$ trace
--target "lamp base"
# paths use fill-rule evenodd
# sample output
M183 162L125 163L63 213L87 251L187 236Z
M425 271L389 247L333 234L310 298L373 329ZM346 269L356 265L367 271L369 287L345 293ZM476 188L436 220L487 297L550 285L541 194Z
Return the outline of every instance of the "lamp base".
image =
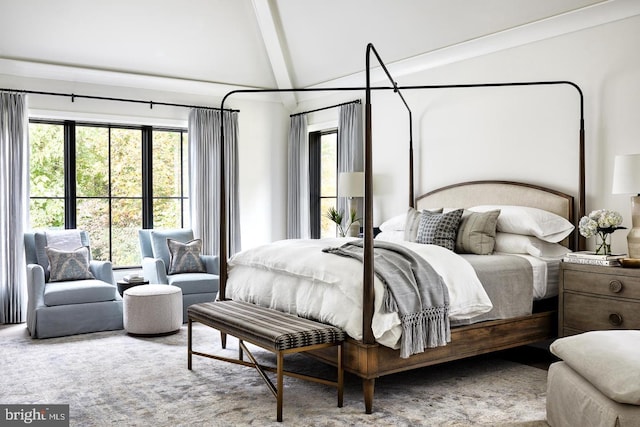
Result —
M356 221L357 222L352 223L347 231L347 237L359 237L360 228L360 224Z
M629 258L640 259L640 196L631 196L632 211L632 227L629 232L627 236L628 248L628 252Z

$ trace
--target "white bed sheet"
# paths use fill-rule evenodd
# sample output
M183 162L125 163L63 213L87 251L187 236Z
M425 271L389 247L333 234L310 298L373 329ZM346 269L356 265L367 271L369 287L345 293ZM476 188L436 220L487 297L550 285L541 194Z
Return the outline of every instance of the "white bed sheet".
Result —
M229 262L229 272L225 297L249 302L329 323L342 328L353 338L362 339L362 286L363 270L362 263L356 260L322 252L322 248L342 245L348 239L322 239L318 240L285 240L262 246L236 254ZM491 310L492 304L471 265L463 258L449 250L435 245L423 245L410 242L397 242L426 258L444 279L449 291L451 320L475 317ZM376 276L374 283L375 300L372 329L378 343L397 349L401 333L400 321L397 313L383 313L382 308L383 285Z

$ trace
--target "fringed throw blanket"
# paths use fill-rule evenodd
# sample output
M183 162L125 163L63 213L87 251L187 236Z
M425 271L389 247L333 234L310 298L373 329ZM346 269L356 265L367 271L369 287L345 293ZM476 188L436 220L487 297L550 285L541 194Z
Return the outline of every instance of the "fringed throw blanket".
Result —
M375 273L384 285L385 291L383 298L385 310L398 312L403 330L400 346L400 357L407 359L410 355L423 352L425 348L443 346L450 341L450 326L448 317L449 307L449 297L447 288L443 279L426 260L400 245L382 241L374 241L374 267ZM364 253L363 240L355 240L338 247L326 248L322 251L342 256L354 258L362 262Z

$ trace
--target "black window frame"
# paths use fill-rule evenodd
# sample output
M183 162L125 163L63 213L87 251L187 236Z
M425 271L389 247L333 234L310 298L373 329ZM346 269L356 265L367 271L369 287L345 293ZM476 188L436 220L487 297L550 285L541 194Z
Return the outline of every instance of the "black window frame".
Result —
M317 131L309 132L308 136L309 140L309 173L310 207L310 237L313 239L319 239L321 236L321 221L322 217L321 206L321 199L330 197L321 195L321 144L322 136L330 134L336 134L336 151L337 149L337 140L338 128L331 128ZM338 166L337 161L335 167L337 172ZM330 198L337 198L337 194Z
M155 199L173 199L180 200L180 227L185 227L185 203L189 203L188 188L185 188L184 175L185 138L188 132L188 128L108 123L100 123L69 120L41 119L30 118L28 124L38 124L59 125L63 126L64 144L64 196L30 196L30 200L34 199L63 200L64 206L64 229L73 229L77 228L77 200L94 198L103 199L108 199L109 207L109 261L112 261L113 239L112 211L114 199L142 199L142 220L141 229L153 229L153 203ZM142 159L141 165L142 173L142 180L141 197L133 197L113 196L111 187L112 183L111 170L109 165L109 196L77 196L76 157L76 127L91 127L100 127L109 129L109 145L111 145L111 129L132 129L141 131ZM153 197L153 136L153 132L173 132L180 133L180 196L173 196ZM114 266L113 269L125 269L139 266ZM111 166L111 149L109 149L109 162Z

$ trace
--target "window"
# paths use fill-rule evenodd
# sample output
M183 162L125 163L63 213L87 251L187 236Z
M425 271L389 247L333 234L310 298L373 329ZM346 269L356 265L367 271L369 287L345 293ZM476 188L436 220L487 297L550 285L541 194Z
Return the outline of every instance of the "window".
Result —
M329 207L337 208L337 128L325 131L313 132L309 134L310 160L310 200L311 238L337 237L337 225L326 217Z
M29 126L30 152L30 211L31 227L35 229L78 228L87 230L91 238L91 251L94 259L112 261L115 267L140 265L137 229L142 228L177 228L188 226L188 201L187 132L183 129L163 129L146 126L125 126L77 123L72 121L58 122L31 120Z

